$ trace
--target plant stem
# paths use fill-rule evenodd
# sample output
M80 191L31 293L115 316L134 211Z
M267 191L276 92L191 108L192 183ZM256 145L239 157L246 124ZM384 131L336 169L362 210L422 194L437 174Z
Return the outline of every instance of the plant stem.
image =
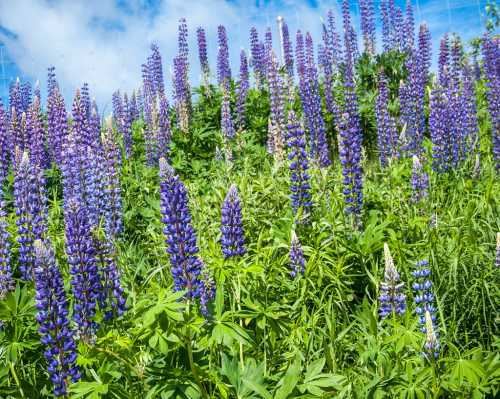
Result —
M186 338L186 348L188 353L188 357L190 368L196 383L199 387L203 398L208 399L208 394L207 394L196 369L193 358L193 354L191 340L191 331L188 326ZM188 300L187 307L188 314L190 317L190 304Z
M21 386L17 375L15 371L14 365L11 361L9 364L11 372L18 387L22 398L26 398L25 397L23 390Z

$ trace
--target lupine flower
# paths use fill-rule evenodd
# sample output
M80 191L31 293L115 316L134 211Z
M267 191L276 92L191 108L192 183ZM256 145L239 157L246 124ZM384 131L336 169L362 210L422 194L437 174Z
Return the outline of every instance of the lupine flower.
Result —
M496 238L496 257L495 264L497 268L500 268L500 232L498 232Z
M203 86L208 87L209 81L210 71L207 54L207 47L205 30L201 27L197 27L197 34L198 50L201 69Z
M291 180L291 199L293 212L296 214L299 208L302 208L304 215L309 214L312 204L311 199L311 195L310 177L308 173L309 164L307 155L305 134L293 111L291 110L288 115L287 137L288 153L288 158L290 162Z
M31 280L33 276L34 268L33 243L35 239L41 239L46 231L47 221L47 208L45 190L45 181L43 175L43 171L35 164L31 163L27 152L21 153L19 150L16 154L14 169L14 204L17 218L16 223L18 227L18 235L17 240L19 244L19 262L22 279Z
M448 88L448 81L450 66L450 53L448 35L449 34L445 34L442 38L440 42L440 48L438 62L438 80L441 87Z
M131 116L132 122L139 119L140 117L140 111L138 106L136 93L134 90L130 98L129 108Z
M225 27L222 25L218 25L218 44L217 67L217 71L218 83L222 91L230 91L231 71L229 63L229 54L227 33Z
M21 92L22 110L23 112L27 112L32 100L32 91L31 84L28 82L24 82L21 86Z
M290 266L291 271L290 272L291 277L294 278L300 275L304 275L305 271L305 261L302 247L298 238L295 232L296 231L292 231L292 235L290 248L289 252Z
M185 59L180 56L175 57L173 62L174 66L174 72L173 76L174 84L174 94L177 124L179 129L184 132L187 132L189 128L191 104L190 90L187 73L187 67Z
M240 68L238 84L237 83L236 92L237 102L236 106L237 112L236 123L237 129L241 131L245 128L245 117L246 101L248 93L249 87L249 79L248 64L246 54L243 49L240 54Z
M102 291L100 292L99 301L100 308L104 315L104 320L109 320L115 317L120 317L126 310L126 300L120 277L120 272L116 263L116 248L112 241L104 237L97 237L95 234L93 244L96 251L96 258L99 268L102 285Z
M253 26L250 31L250 43L251 55L250 64L253 68L256 85L259 88L265 78L264 66L264 56L259 38L257 29Z
M45 133L39 100L36 96L33 103L30 107L27 116L27 134L30 139L29 145L30 153L30 157L33 163L44 169L48 166L48 161L45 144Z
M123 143L124 151L126 159L130 159L132 155L132 148L133 144L132 133L132 112L128 98L127 94L124 95L123 110L122 131Z
M3 183L7 176L9 172L9 168L11 159L11 139L9 133L8 123L7 116L4 110L2 103L0 99L0 196L2 192Z
M105 169L105 162L102 153L102 148L97 151L88 146L80 149L80 151L86 151L85 156L81 158L84 160L83 174L84 202L83 202L87 210L87 214L90 224L93 228L99 225L101 218L104 214L107 203L107 199L105 189L106 185L105 180L106 176Z
M123 130L121 124L123 120L123 111L124 113L123 106L122 97L120 91L117 91L113 93L112 97L113 115L113 119L115 123L115 124L120 132Z
M375 55L375 28L374 7L373 0L360 0L359 7L360 7L361 23L361 28L363 39L365 52L371 55Z
M416 313L419 318L419 322L421 326L421 331L426 334L426 322L425 315L428 311L434 326L436 318L435 298L432 289L433 286L430 277L431 272L428 266L429 264L427 260L422 260L417 262L416 263L416 269L412 272L412 276L416 279L412 286L415 293Z
M67 397L69 382L77 382L81 377L76 361L77 355L76 346L69 323L68 314L68 302L65 291L63 278L54 257L54 253L50 243L43 243L40 239L34 243L35 251L36 266L35 270L36 304L37 311L36 319L39 325L39 332L41 336L41 343L46 347L44 355L48 365L47 369L54 387L54 396L59 397Z
M178 34L178 48L179 52L178 53L186 62L186 67L187 68L188 56L189 55L188 42L188 30L186 20L185 18L181 18L179 21ZM186 74L187 73L187 69L186 69Z
M387 166L390 160L395 158L397 153L397 141L398 139L396 126L394 117L390 115L388 110L389 94L387 85L387 81L382 70L378 77L378 93L376 101L375 112L377 124L379 158L381 166L383 167Z
M225 259L238 256L243 256L246 252L242 215L241 203L236 185L232 184L228 191L222 206L221 229L221 241L222 249Z
M77 142L74 131L66 137L63 145L61 157L62 159L60 166L62 175L64 208L71 200L77 202L83 205L85 188L84 179L85 174L84 169L84 163L86 154L83 154L81 149Z
M339 119L338 108L336 105L333 94L334 78L334 74L333 67L335 64L334 56L331 49L330 41L326 27L323 24L323 41L324 45L319 47L318 54L318 66L322 69L324 77L324 90L326 110L334 116L335 120Z
M440 85L431 90L430 101L429 127L432 144L433 170L439 173L447 171L450 167L452 156L452 152L450 138L450 124L446 99L444 90Z
M383 51L388 53L391 49L391 41L390 36L391 26L389 12L389 6L387 1L381 0L380 6L381 10L382 31Z
M5 205L2 200L0 202L0 300L3 300L9 292L13 290L15 285L12 276L10 253L10 241L9 243L10 236L7 230L8 224L6 220L6 212L4 211Z
M215 298L215 283L209 271L205 266L202 260L200 259L202 266L202 272L201 276L202 284L200 299L200 308L201 312L204 316L208 316L209 312L208 307L209 302Z
M463 107L463 120L464 136L466 141L464 144L464 149L466 153L469 153L470 158L479 158L480 154L480 142L478 125L476 104L475 87L475 83L470 66L466 64L463 68L463 87L461 95L461 100Z
M280 32L282 40L282 44L283 60L286 72L293 85L294 70L294 66L293 51L292 43L290 37L288 26L286 22L282 17L277 17L281 19L279 23L280 27Z
M13 109L14 108L20 115L23 111L23 103L21 90L21 86L20 81L18 76L17 79L10 85L9 90L9 109Z
M56 84L49 95L47 102L47 137L50 159L60 165L62 161L62 147L67 135L68 131L67 115L64 100Z
M387 243L384 243L384 256L385 264L384 281L380 283L380 290L381 292L379 298L380 305L379 314L383 319L394 312L399 315L405 314L406 308L406 296L402 291L404 283L400 281L400 276L396 269Z
M48 96L51 96L53 92L58 86L57 80L56 79L55 68L54 66L50 66L47 71L47 90Z
M191 299L200 298L205 291L205 284L202 277L203 263L199 257L195 231L191 224L191 216L189 211L187 193L184 185L164 158L160 158L160 206L166 241L168 247L167 251L170 256L171 269L174 282L175 291L186 290L186 298Z
M271 50L269 63L267 69L267 78L269 90L270 102L270 117L272 125L278 129L278 134L282 136L285 123L284 94L284 89L281 75L279 73L279 68L276 56L272 50Z
M103 140L104 158L106 164L105 189L107 204L105 211L105 230L109 239L115 239L120 235L123 230L123 215L122 210L121 187L119 177L120 163L119 149L114 136L111 126L108 126L106 133Z
M496 164L496 168L497 172L500 171L500 71L499 65L500 53L500 43L486 34L483 38L482 43L483 62L486 81L487 91L488 108L491 120L492 132L493 154L493 158Z
M404 24L403 40L404 44L403 49L408 51L412 49L414 44L414 21L413 10L411 0L406 0L406 14Z
M429 311L425 311L426 337L426 341L424 346L427 356L432 356L435 358L439 358L439 352L440 346L438 337L434 329L432 318Z
M82 87L80 92L81 94L81 102L83 107L84 113L83 112L85 122L89 122L88 121L91 115L91 100L90 96L88 83L85 82ZM122 106L121 105L121 98L119 92L118 93L118 98L119 102L118 107Z
M231 139L235 137L235 133L234 126L231 113L230 104L230 97L228 92L224 90L223 95L221 109L221 128L224 138Z
M163 74L162 67L162 60L160 52L157 44L153 43L151 46L152 55L151 53L152 71L151 70L154 83L155 91L155 95L163 95L165 94Z
M327 13L327 19L326 28L328 36L328 41L324 46L328 47L328 51L332 54L332 59L335 64L338 64L343 57L343 54L341 44L341 38L336 28L335 19L333 11L330 9Z
M73 318L76 324L77 331L79 338L88 344L93 343L97 327L97 323L94 320L98 299L102 289L100 278L96 261L96 252L93 244L91 228L86 208L74 201L70 201L67 207L65 218L66 253L70 269L72 289L74 300Z
M429 180L429 176L424 170L422 165L417 155L413 156L412 178L411 182L412 188L412 201L417 204L427 198L428 194Z
M159 100L158 125L158 156L167 159L169 158L171 140L172 136L170 120L170 110L167 98L164 94Z

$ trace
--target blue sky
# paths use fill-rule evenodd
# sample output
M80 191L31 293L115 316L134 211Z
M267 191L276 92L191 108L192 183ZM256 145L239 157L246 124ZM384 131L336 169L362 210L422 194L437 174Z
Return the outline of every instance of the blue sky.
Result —
M276 46L278 37L276 30L276 17L281 14L288 23L292 33L298 28L310 31L316 39L320 38L320 18L331 8L339 12L340 0L99 0L0 0L0 39L4 62L0 67L0 96L5 99L7 83L19 76L24 80L30 80L33 84L38 78L44 89L47 66L54 65L67 101L71 99L75 89L87 81L99 104L108 112L112 91L121 88L128 91L140 85L140 65L148 55L150 42L154 41L159 44L163 59L167 88L171 93L170 66L177 47L177 20L185 15L190 30L191 78L195 86L199 81L199 71L194 33L197 26L205 26L208 34L208 47L211 64L215 66L217 24L224 24L228 30L232 69L237 72L239 48L248 48L248 30L254 24L262 33L267 25L272 26ZM433 39L435 56L439 37L446 32L458 32L465 41L483 32L485 0L412 0L416 22L428 22ZM359 27L359 15L358 0L350 0L355 25ZM405 0L395 0L399 6L404 7ZM375 5L378 17L379 0L375 0Z

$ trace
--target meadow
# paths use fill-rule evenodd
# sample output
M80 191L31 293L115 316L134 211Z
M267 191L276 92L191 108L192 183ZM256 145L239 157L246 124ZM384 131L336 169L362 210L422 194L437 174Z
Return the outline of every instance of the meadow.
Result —
M189 19L179 21L179 54L174 58L172 82L163 76L165 61L155 43L140 72L143 85L132 93L113 92L113 116L103 118L85 83L67 108L53 66L48 70L46 103L41 100L39 88L18 80L11 87L9 103L0 107L0 395L4 398L314 398L494 398L499 394L500 364L498 331L500 295L500 41L491 28L471 43L462 43L456 34L442 37L440 49L433 49L427 25L414 26L411 2L403 11L389 0L376 13L372 0L362 0L359 36L351 22L348 1L343 1L341 22L328 12L323 23L323 37L315 42L307 32L290 33L285 20L278 18L279 37L251 28L248 54L242 50L239 68L229 64L231 33L219 26L217 63L208 65L205 30L188 28ZM189 63L201 63L201 84L189 80ZM375 17L382 20L381 42L375 41ZM187 35L197 36L198 48L188 48ZM439 53L437 67L431 68L432 52Z

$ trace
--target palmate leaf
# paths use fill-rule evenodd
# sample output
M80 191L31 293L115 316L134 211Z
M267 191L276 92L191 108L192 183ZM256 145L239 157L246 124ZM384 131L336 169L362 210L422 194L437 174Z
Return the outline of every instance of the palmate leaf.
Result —
M70 391L73 395L71 397L76 399L80 398L91 399L99 399L104 395L108 393L108 385L103 383L99 381L95 381L91 382L79 382L75 384L70 387Z

